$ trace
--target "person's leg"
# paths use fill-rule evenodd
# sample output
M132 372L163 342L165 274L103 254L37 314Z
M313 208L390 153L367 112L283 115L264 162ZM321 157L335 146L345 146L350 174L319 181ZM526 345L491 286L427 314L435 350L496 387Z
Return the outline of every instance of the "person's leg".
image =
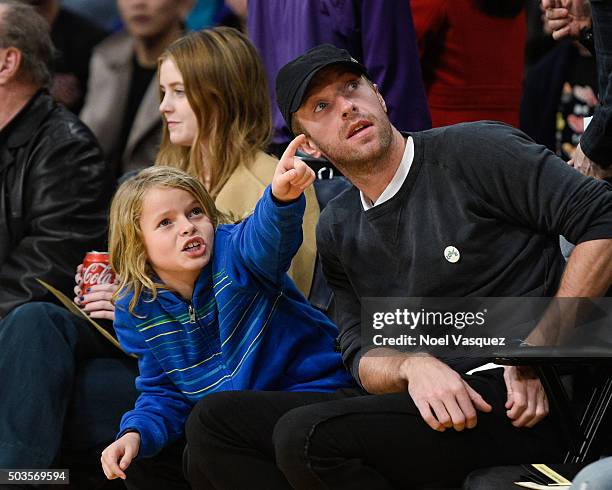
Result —
M270 490L291 488L283 475L276 466L272 434L275 425L280 417L293 408L347 396L340 393L301 393L247 391L243 392L222 392L209 395L199 401L193 410L186 424L187 450L186 458L187 474L193 490L226 489L235 489L242 488Z
M72 393L74 383L76 359L90 356L97 352L111 350L104 344L110 345L85 320L80 319L63 308L49 303L30 303L17 308L0 322L0 342L3 352L0 358L0 376L2 380L2 395L0 399L0 468L48 468L56 458L61 442L65 416Z
M181 439L165 447L160 453L153 457L149 458L142 458L134 460L126 471L126 476L125 485L128 490L146 490L157 488L168 490L188 490L191 489L183 474L182 467L182 459L185 446L185 440Z
M73 391L64 426L64 432L58 467L71 468L71 482L79 488L99 488L99 483L107 480L100 465L100 456L103 449L114 441L122 415L133 408L138 395L134 381L138 373L137 361L123 355L116 358L95 358L82 361L77 364Z
M517 429L511 426L505 414L505 390L500 372L475 375L469 378L470 384L495 408L491 414L478 413L478 426L471 430L436 432L426 426L408 393L360 397L307 406L291 410L280 419L274 430L276 462L294 489L353 489L357 481L365 489L415 488L428 486L459 485L468 472L479 467L506 464L516 464L533 461L544 462L559 461L563 455L563 447L551 417L531 429Z

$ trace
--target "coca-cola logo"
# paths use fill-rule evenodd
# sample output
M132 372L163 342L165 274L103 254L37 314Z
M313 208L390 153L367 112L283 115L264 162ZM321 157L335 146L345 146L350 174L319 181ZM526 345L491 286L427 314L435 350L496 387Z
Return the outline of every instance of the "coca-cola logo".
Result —
M92 263L84 270L83 275L83 282L88 285L101 284L109 284L113 283L114 279L114 273L109 264Z

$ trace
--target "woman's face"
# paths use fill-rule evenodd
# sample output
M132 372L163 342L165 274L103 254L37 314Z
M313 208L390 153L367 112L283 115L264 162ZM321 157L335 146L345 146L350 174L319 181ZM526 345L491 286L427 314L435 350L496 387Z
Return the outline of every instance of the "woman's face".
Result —
M184 146L191 146L195 140L198 128L196 116L190 105L185 93L183 79L182 75L172 60L169 58L163 61L160 67L160 72L159 76L161 93L163 97L159 107L160 112L167 125L171 142L174 144Z

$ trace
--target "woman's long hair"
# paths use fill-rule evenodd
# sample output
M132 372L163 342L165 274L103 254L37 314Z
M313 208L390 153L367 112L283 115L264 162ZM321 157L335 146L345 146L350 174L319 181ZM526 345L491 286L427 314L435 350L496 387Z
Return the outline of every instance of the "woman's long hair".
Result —
M210 174L210 194L214 199L241 162L247 163L253 159L257 152L265 148L271 135L271 110L265 71L258 53L246 36L235 29L226 27L218 27L191 33L176 41L167 48L158 61L158 74L162 62L168 58L173 61L183 78L185 94L198 122L198 130L194 143L189 147L182 147L171 143L167 126L164 125L160 149L155 164L179 167L205 183L205 175ZM205 162L201 145L206 145L208 157Z

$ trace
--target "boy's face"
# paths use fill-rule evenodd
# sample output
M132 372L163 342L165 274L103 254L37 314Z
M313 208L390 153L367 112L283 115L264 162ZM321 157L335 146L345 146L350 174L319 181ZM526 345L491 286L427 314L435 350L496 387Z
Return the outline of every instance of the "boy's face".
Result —
M186 286L190 286L191 290L202 268L207 265L212 256L214 240L214 228L212 222L204 213L204 209L192 194L182 189L161 187L155 187L146 192L143 201L142 213L140 219L140 227L149 263L160 278L166 285L178 291L184 291Z

